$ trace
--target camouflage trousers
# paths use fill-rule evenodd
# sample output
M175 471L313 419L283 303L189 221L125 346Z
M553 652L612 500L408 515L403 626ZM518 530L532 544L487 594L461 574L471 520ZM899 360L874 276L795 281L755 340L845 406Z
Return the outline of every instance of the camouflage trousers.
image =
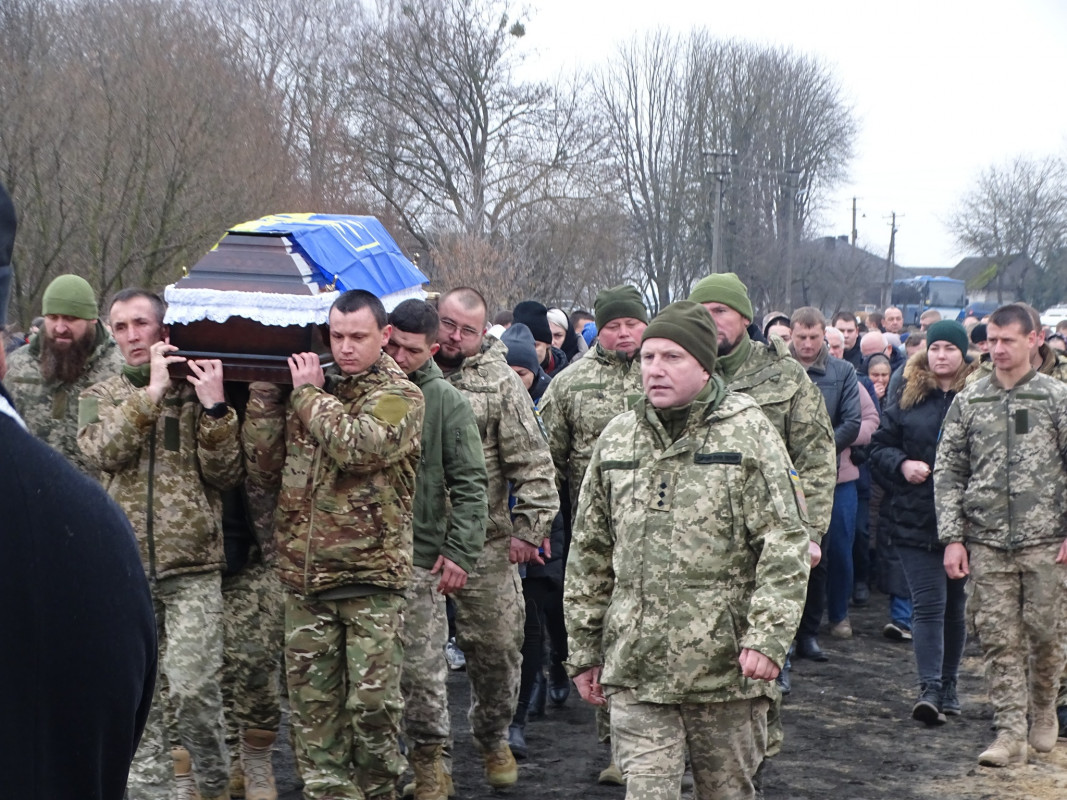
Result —
M655 704L637 701L633 690L623 690L611 695L611 722L613 749L618 764L626 780L626 800L679 800L688 746L696 796L704 800L745 800L758 797L753 779L766 753L768 698L714 703Z
M227 729L227 741L235 760L241 732L249 728L276 731L280 722L280 659L284 640L282 588L275 572L261 562L255 562L235 575L222 577L224 643L222 691Z
M285 593L286 666L294 746L306 800L359 800L384 794L392 797L396 782L406 766L398 741L403 704L400 687L403 652L401 637L404 600L401 594L382 593L338 600L323 600Z
M456 610L457 643L464 653L471 686L471 703L469 718L474 739L483 751L495 750L506 745L508 728L517 706L521 667L521 648L524 636L525 608L517 567L509 561L510 538L505 537L486 542L482 553L464 588L452 595Z
M207 574L186 575L160 580L152 586L159 645L160 673L145 730L131 766L127 789L128 800L168 800L173 783L173 764L170 753L171 741L179 742L190 751L201 795L216 796L227 787L229 778L229 756L224 737L223 707L219 679L222 667L223 634L222 629L223 608L219 572ZM169 707L173 715L165 715L164 707Z
M446 744L450 734L447 688L447 669L443 651L447 641L448 631L445 596L435 591L441 575L432 575L429 570L415 566L411 584L405 593L406 603L403 634L404 660L401 684L405 707L404 714L404 729L409 745Z
M994 723L997 728L1025 738L1027 731L1026 717L1029 703L1038 708L1053 702L1067 661L1067 567L1054 563L1059 543L1024 548L1016 551L1004 551L976 544L968 544L976 628L981 642L991 702L994 707Z

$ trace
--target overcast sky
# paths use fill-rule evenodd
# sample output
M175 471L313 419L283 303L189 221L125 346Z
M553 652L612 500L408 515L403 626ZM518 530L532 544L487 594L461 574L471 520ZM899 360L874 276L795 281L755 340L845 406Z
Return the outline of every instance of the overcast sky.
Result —
M897 212L897 263L907 267L952 266L963 256L944 224L958 201L987 166L1004 164L1016 156L1067 156L1067 0L1019 0L1009 3L980 0L900 0L894 3L874 3L863 0L774 0L698 2L694 0L531 0L524 48L537 54L531 64L549 72L603 64L614 52L616 44L650 28L662 26L681 31L704 26L715 36L781 46L820 57L835 71L861 125L849 182L829 199L816 235L846 235L850 232L852 196L859 198L858 244L882 256L888 249L890 212Z

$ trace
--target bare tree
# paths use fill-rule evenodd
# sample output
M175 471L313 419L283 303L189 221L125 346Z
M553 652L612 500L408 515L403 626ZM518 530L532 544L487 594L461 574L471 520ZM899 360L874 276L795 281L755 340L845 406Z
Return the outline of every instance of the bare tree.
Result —
M1021 280L1027 298L1039 302L1041 286L1059 296L1053 287L1060 282L1059 277L1051 282L1043 280L1043 273L1050 265L1062 263L1062 252L1067 243L1067 166L1062 159L1049 157L1039 160L1017 157L1008 164L990 167L981 173L975 185L962 199L947 223L960 248L969 254L996 257L1004 266L1015 256L1023 256L1037 267L1037 274L1027 268ZM995 279L999 282L1003 276L998 272Z
M30 37L23 46L1 56L31 80L11 91L10 113L0 119L0 145L9 183L22 217L17 245L20 267L16 276L16 307L23 320L37 310L42 286L59 272L75 272L86 277L102 295L132 283L157 288L180 277L180 267L195 260L232 224L274 210L272 199L287 189L292 171L274 124L273 109L246 74L234 69L209 17L184 3L148 0L24 3L10 23Z
M432 231L454 230L496 242L515 215L552 197L556 177L581 158L586 146L578 139L582 120L568 94L546 84L520 81L514 73L523 58L517 46L526 29L510 16L508 4L499 0L429 0L419 4L383 5L374 21L368 21L352 66L352 77L360 97L352 136L365 155L365 179L402 220L406 228L429 248Z

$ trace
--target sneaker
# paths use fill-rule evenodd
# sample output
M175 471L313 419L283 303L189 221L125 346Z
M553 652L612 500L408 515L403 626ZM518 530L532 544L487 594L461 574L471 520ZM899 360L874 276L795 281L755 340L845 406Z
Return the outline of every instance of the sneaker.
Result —
M465 670L466 666L466 660L463 652L456 643L455 637L451 637L448 641L445 648L445 658L450 670L455 671Z
M929 726L945 724L946 718L941 709L941 686L937 683L922 684L918 700L912 710L912 718Z
M894 641L912 641L912 634L910 629L895 622L890 622L883 627L883 636Z
M957 679L942 679L941 708L942 713L948 716L959 716L961 713L961 704L958 697L957 686Z
M853 631L848 616L837 623L831 624L829 631L830 635L839 639L851 639L853 636Z
M495 750L483 753L483 759L487 781L492 788L505 788L513 785L517 782L518 770L515 759L508 745L504 744Z

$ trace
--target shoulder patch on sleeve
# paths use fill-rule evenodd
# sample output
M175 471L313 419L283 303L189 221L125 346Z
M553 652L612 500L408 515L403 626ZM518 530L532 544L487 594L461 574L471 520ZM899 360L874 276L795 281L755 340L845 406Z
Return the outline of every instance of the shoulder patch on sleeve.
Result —
M99 421L99 402L97 397L83 397L79 399L78 418L78 425L79 429L93 423Z
M410 409L410 404L405 398L394 395L386 395L377 401L371 411L374 416L391 425L397 425L406 415Z

